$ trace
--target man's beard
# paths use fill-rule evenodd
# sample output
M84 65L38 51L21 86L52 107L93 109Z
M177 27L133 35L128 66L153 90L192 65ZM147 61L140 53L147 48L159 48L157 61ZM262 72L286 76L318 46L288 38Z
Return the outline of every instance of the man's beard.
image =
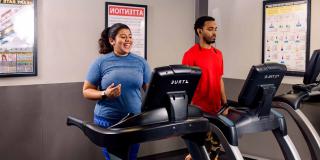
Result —
M210 39L206 37L204 37L205 42L210 45L215 43L216 38Z

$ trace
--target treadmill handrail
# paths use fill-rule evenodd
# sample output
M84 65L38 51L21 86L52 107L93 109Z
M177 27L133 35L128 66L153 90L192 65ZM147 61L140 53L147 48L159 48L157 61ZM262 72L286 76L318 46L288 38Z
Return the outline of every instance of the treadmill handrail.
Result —
M81 129L88 138L95 144L102 147L108 147L115 148L123 146L124 144L128 144L141 143L141 142L157 140L174 136L178 136L192 133L197 132L205 132L209 131L209 123L208 119L202 117L196 118L191 118L184 121L176 122L165 122L156 124L141 126L135 126L124 128L103 128L95 124L91 123L87 123L77 119L73 117L68 117L68 125L74 125Z
M301 101L302 101L309 96L309 93L307 92L296 92L298 93L285 94L277 96L273 98L273 101L279 101L284 102L288 104L294 108L292 109L296 109L295 110L300 108L300 105Z
M250 110L249 109L249 107L248 106L240 105L237 101L231 100L228 99L227 102L228 107L232 107L237 110L246 111Z

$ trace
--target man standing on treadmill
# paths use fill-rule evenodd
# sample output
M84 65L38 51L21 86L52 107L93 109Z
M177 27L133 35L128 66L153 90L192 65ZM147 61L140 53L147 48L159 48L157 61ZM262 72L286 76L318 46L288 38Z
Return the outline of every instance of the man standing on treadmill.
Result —
M223 73L223 59L221 51L212 46L215 44L216 36L217 26L216 22L214 18L209 16L202 16L195 21L194 28L195 33L199 38L199 43L197 43L188 50L184 55L182 62L182 64L190 66L196 66L201 68L202 72L201 78L198 84L197 88L195 92L192 100L192 104L196 105L204 112L214 115L216 115L227 102L225 91L224 84L222 77ZM210 158L215 160L218 159L220 150L220 143L218 139L215 135L210 132L206 140L206 148L210 154ZM192 160L191 155L190 154L186 156L185 160ZM221 114L228 115L228 108Z

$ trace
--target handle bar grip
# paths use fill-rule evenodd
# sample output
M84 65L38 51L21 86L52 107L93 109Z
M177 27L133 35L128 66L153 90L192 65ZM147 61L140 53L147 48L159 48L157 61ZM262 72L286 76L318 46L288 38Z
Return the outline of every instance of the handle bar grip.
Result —
M84 122L82 120L69 116L68 115L66 124L69 126L73 125L79 127L81 129L85 128L84 127Z

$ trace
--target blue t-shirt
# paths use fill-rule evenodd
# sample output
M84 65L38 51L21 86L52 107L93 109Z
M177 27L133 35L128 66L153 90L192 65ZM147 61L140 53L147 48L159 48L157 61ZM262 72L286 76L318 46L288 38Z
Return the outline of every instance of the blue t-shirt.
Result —
M98 90L104 90L113 83L116 85L121 84L121 94L118 98L98 100L95 106L94 114L98 116L103 117L109 119L119 119L123 117L128 113L132 113L136 114L141 112L141 88L144 84L149 83L151 76L150 68L145 59L137 55L130 53L126 56L117 56L113 52L103 55L96 59L90 67L86 80L100 89Z

